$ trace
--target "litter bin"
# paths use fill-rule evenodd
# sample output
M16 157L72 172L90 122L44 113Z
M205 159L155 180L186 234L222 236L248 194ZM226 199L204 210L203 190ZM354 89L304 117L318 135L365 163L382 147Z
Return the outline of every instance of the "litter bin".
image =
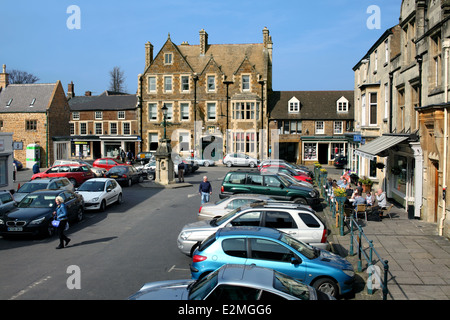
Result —
M413 219L416 217L414 216L415 210L415 206L413 205L408 205L408 210L407 208L408 215L408 219Z

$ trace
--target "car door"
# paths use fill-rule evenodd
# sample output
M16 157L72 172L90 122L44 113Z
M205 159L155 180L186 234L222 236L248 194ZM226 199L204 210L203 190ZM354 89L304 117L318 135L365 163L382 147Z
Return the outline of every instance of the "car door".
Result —
M294 237L300 240L309 244L320 243L323 235L324 226L314 214L307 212L299 212L297 222L298 220L298 233L296 237Z
M269 268L284 273L302 281L306 280L306 264L288 247L276 241L262 238L249 238L249 255L246 261L247 265L255 264L257 266ZM297 263L292 263L294 259Z
M117 199L117 192L112 182L112 180L106 182L105 190L106 194L106 201L107 205L108 205L115 202Z
M250 193L259 194L266 194L267 188L264 184L264 180L262 175L258 174L249 173L247 176L247 180L246 183L250 192Z
M75 219L77 211L76 199L75 195L72 193L68 191L65 191L60 194L60 196L64 198L64 203L66 208L68 217L72 220Z
M51 167L53 168L49 168L45 173L45 177L51 178L52 177L58 177L59 175L59 171L60 167Z
M276 210L269 210L271 211L266 211L264 217L263 221L262 226L270 228L273 228L286 233L290 235L295 238L297 238L299 229L290 212L286 211Z
M269 195L276 199L281 200L289 200L287 196L288 191L287 189L282 182L277 176L267 175L268 176L264 176L264 182L265 190L264 194Z

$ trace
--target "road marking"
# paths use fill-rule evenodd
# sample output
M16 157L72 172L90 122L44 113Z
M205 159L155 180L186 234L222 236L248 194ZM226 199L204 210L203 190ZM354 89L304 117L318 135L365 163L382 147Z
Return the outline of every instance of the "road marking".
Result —
M9 300L14 300L30 291L31 290L35 287L51 279L51 276L47 276L47 277L41 279L28 286L28 287L20 291L15 295L10 298Z
M194 197L198 195L197 193L193 194L188 194L188 198Z
M174 265L168 270L168 274L169 273L175 270L176 271L188 271L191 269L180 268L176 268L176 265Z

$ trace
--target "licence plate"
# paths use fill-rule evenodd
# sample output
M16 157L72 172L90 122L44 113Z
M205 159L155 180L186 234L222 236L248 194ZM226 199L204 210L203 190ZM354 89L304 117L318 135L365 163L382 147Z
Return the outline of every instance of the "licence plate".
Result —
M118 176L116 175L111 175L112 178L118 178Z
M23 228L21 227L8 227L8 231L14 232L15 231L23 231Z

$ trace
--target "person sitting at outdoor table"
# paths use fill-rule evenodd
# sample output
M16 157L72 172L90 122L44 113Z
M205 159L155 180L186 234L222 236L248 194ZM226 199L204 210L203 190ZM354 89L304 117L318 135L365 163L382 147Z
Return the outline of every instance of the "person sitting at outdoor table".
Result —
M339 182L338 180L337 184L339 187L343 187L346 188L347 184L347 180L342 176L341 175Z
M362 196L358 191L359 190L355 190L354 196L354 200L353 205L355 207L357 207L358 204L366 204L366 199L363 197Z
M373 193L368 192L366 195L366 202L368 206L373 206L375 203L375 194Z
M346 188L347 196L348 197L352 197L353 193L353 189L352 189L350 184L347 184L345 188Z
M378 205L381 209L387 207L387 205L386 194L381 190L383 189L378 189L376 196L376 199L378 203Z

